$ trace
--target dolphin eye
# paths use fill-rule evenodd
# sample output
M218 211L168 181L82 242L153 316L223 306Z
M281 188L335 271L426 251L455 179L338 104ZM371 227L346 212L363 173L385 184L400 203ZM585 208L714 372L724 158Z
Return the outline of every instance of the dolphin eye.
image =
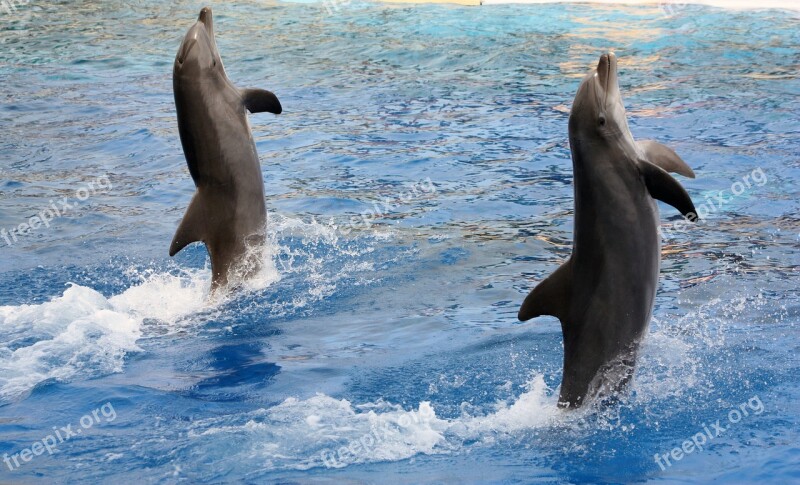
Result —
M606 118L604 115L600 115L598 122L600 126L605 126L606 124Z

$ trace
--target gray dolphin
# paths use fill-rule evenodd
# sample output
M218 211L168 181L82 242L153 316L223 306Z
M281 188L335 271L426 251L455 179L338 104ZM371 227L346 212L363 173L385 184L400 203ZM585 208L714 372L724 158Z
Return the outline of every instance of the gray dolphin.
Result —
M618 85L616 56L610 53L602 56L596 69L582 81L573 104L569 120L569 139L573 162L575 209L573 250L570 258L531 292L524 301L519 312L521 322L542 315L556 316L561 322L564 346L564 368L559 400L560 407L578 407L598 397L609 397L624 389L632 376L639 344L645 333L652 314L660 267L659 212L655 198L671 205L693 222L698 217L688 193L667 171L693 178L695 174L674 151L654 141L635 142L629 129Z
M230 279L243 279L256 273L260 267L258 254L251 249L265 243L266 209L262 175L259 160L246 113L269 112L279 114L283 108L274 93L259 89L238 89L227 77L215 42L211 8L202 8L198 19L183 39L174 63L173 84L180 137L189 170L197 189L171 243L169 254L173 256L187 245L198 240L204 242L210 255L212 270L212 289L227 286Z

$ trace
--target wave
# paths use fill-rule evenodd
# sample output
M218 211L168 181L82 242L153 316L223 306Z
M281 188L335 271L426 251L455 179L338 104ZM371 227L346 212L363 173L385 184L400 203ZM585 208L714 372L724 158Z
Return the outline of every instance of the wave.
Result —
M61 382L113 373L122 371L126 355L143 350L136 343L142 337L144 320L156 320L163 325L175 325L180 323L182 317L204 307L206 289L209 285L209 272L191 272L181 276L158 274L150 276L142 284L132 287L121 294L108 298L91 288L71 283L63 294L41 305L0 306L0 401L19 399L38 385L53 381Z
M371 266L353 264L351 260L372 249L339 242L335 226L276 216L270 220L269 240L263 251L263 264L259 273L246 284L242 291L230 297L209 298L211 279L210 268L162 270L128 268L126 275L132 282L139 281L119 294L107 297L91 287L70 283L64 292L43 304L0 306L0 403L21 399L37 386L53 382L65 382L122 372L127 355L143 351L138 343L142 337L169 336L201 325L209 319L186 318L200 312L213 313L231 300L258 293L281 279L281 275L300 274L307 283L289 302L258 302L259 305L273 305L272 314L279 314L305 307L332 294L337 289L337 282L353 273L370 273Z
M726 350L725 336L732 321L762 309L767 303L761 294L743 295L730 301L722 296L710 297L687 313L661 312L646 339L630 395L621 396L616 405L597 404L568 412L557 406L559 389L547 386L544 373L532 372L520 394L488 405L477 406L464 402L454 418L442 415L431 401L422 401L410 408L380 400L360 404L319 393L306 399L291 397L277 405L242 414L218 416L193 422L187 435L190 441L187 449L203 456L226 456L218 472L223 476L227 467L245 466L254 470L306 470L316 468L343 468L353 465L404 460L419 455L455 454L474 447L505 441L512 443L529 442L532 436L538 436L537 443L547 447L547 436L563 438L565 433L580 437L600 430L605 436L611 429L624 436L641 424L642 428L657 427L672 415L686 412L687 405L700 415L707 409L714 414L713 383L722 379L737 379L714 356Z
M416 409L404 410L401 406L380 400L363 404L354 404L345 399L338 399L322 394L306 399L288 398L279 405L245 414L217 417L194 422L187 436L194 441L192 449L203 448L211 456L222 453L234 464L251 463L258 469L282 469L341 468L357 464L407 459L416 455L450 453L461 449L465 443L492 442L505 435L511 436L520 431L576 422L583 413L565 412L556 407L557 394L546 386L543 375L537 374L527 383L528 390L512 402L498 402L492 412L484 415L473 415L465 410L458 418L448 419L439 417L430 402L421 402ZM230 456L230 450L240 450L236 456Z

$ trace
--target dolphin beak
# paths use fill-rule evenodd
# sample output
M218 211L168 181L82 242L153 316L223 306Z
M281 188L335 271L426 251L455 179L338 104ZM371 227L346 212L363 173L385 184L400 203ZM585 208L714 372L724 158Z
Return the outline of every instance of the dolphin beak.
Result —
M212 11L210 7L204 7L200 12L198 19L198 21L204 24L208 27L212 27L213 22L212 15Z
M219 58L213 31L213 21L212 12L210 7L204 7L200 12L197 20L188 31L183 40L176 58L176 68L182 67L189 59L189 53L193 50L198 43L202 45L197 49L205 49L206 39L210 41L211 55L216 58L215 65Z
M197 21L188 32L183 41L176 60L182 65L188 58L189 53L195 46L198 42L200 29L205 30L214 42L213 31L213 22L211 9L210 7L206 7L201 10ZM213 46L216 46L215 41Z
M213 26L213 20L212 9L209 7L204 7L200 12L197 22L203 24L207 32L213 37L214 33Z
M212 11L211 7L206 6L201 10L198 18L198 22L203 24L212 41L215 52L216 50L216 43L213 26L213 20Z
M609 87L615 87L617 80L617 58L613 52L610 52L601 56L596 70L600 84L604 87L605 92L608 93Z
M600 85L604 87L607 92L608 90L609 84L616 80L617 74L617 55L616 57L612 51L607 54L603 54L600 58L600 62L597 63L597 73L598 81L600 81Z

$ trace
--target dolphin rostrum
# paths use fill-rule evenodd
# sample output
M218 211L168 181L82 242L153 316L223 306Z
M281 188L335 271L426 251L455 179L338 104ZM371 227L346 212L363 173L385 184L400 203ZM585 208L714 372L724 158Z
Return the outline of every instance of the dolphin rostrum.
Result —
M667 171L694 178L694 172L673 150L654 141L635 141L629 129L618 83L617 60L613 53L602 55L596 69L583 80L576 95L569 118L569 137L574 173L574 239L571 257L527 296L518 312L521 322L542 315L555 316L560 320L563 334L564 364L559 400L560 407L578 407L598 397L612 397L614 393L624 390L632 376L639 344L647 329L652 313L660 268L660 245L658 199L676 208L689 220L697 220L695 208L687 192Z
M259 89L238 89L227 77L215 42L211 8L202 8L197 21L183 39L174 63L173 84L180 138L190 173L196 186L196 191L171 243L169 254L173 256L187 245L198 240L204 242L210 255L212 272L212 289L228 286L229 281L247 278L258 272L260 259L255 248L263 244L266 236L266 209L262 175L259 160L246 113L269 112L279 114L283 108L274 93Z

